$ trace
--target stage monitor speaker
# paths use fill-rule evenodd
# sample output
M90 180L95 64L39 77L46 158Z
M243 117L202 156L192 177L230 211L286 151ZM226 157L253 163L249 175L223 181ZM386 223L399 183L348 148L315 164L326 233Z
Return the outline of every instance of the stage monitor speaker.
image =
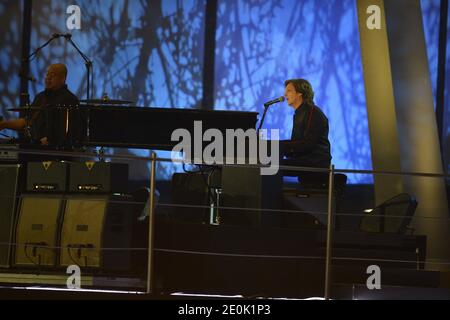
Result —
M25 266L56 266L58 235L60 215L63 204L63 199L61 195L47 195L29 194L21 197L18 221L16 231L15 264Z
M12 248L10 244L13 240L14 226L18 201L17 197L20 177L21 165L0 165L0 267L9 267L11 262Z
M323 193L309 192L296 192L298 193L284 195L284 209L298 211L296 212L283 212L281 215L281 226L289 228L316 228L321 229L326 228L328 221L328 195ZM336 213L336 197L333 197L333 202L332 211ZM336 226L336 216L334 213L333 218L335 228Z
M127 248L132 248L133 228L140 213L139 206L129 202L133 200L123 196L104 196L100 195L80 196L67 196L64 216L61 231L61 241L60 266L66 266L75 264L81 267L100 268L104 271L123 271L131 269L132 251Z

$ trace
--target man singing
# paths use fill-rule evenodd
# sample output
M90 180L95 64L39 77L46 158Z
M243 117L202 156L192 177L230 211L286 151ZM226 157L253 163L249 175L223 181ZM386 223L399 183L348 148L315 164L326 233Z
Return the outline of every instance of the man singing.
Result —
M291 139L282 141L280 146L282 154L287 158L283 160L283 165L287 165L307 167L321 167L328 168L331 162L330 143L328 139L329 126L327 117L324 114L313 102L314 92L310 83L304 79L291 79L285 81L285 97L289 106L295 109Z

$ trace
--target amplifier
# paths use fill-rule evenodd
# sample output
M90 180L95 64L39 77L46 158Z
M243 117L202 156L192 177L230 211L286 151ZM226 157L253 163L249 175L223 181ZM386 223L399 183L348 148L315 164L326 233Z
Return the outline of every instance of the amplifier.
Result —
M16 241L15 252L15 265L20 266L24 266L39 267L43 266L52 267L56 266L57 260L57 245L60 217L63 206L63 196L54 194L48 195L37 194L21 195L20 206L15 236Z
M18 162L19 160L19 151L20 145L18 144L4 144L0 143L0 161L5 162Z
M128 186L128 170L129 172L128 164L118 163L86 161L88 162L83 162L71 163L70 168L70 185L69 189L71 192L94 193L126 193Z
M69 167L69 163L64 161L45 161L43 162L29 162L27 166L27 191L38 192L65 192L67 189L67 179Z
M129 196L114 196L94 194L92 195L71 195L67 197L61 228L61 237L60 266L65 267L74 264L84 267L93 268L101 268L103 272L116 271L128 272L139 267L133 263L133 259L138 257L134 244L138 222L138 217L142 210L143 205L133 203L133 198Z

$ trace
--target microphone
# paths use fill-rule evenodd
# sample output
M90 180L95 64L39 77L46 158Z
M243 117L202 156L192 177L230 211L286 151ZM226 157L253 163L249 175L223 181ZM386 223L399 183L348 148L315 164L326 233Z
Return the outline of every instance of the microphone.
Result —
M68 33L65 34L55 33L51 36L54 38L56 38L63 37L67 39L71 38L72 35Z
M285 97L283 96L280 97L275 99L267 102L265 103L264 104L265 107L267 107L271 105L276 103L283 102L285 99Z
M18 76L23 79L25 79L31 82L37 82L36 78L33 77L29 75L25 75L25 74L21 72L17 74L19 75Z

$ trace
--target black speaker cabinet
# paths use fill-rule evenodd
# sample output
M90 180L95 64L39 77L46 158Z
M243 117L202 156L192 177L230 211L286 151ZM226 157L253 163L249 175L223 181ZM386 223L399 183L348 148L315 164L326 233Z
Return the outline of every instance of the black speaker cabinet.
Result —
M225 224L242 225L272 225L277 224L278 215L273 210L280 209L282 197L282 176L280 172L275 175L261 175L260 168L238 167L227 166L222 168L222 206L225 207L219 214L221 222ZM234 209L224 209L230 207Z
M69 163L64 161L45 161L43 162L29 162L27 166L27 191L34 192L65 192L67 189L67 179L68 175Z
M173 203L177 205L174 209L174 220L179 221L193 223L209 223L209 218L210 210L208 207L212 201L208 191L208 179L210 188L220 187L216 181L211 182L211 177L216 174L209 175L205 173L197 172L191 172L189 173L175 173L172 177L172 185Z
M54 267L57 263L57 253L60 216L63 206L63 197L59 195L28 194L21 196L19 214L16 231L15 264L22 266L34 266L39 267L43 266Z
M97 193L124 193L127 191L128 183L128 164L119 163L99 162L87 161L89 162L83 162L71 163L70 170L70 192Z
M143 206L131 203L132 199L122 196L92 195L77 196L77 195L67 197L61 233L60 265L64 267L75 264L81 267L100 268L104 271L131 271L133 250L129 249L133 246L133 228L138 223L137 219Z
M16 210L18 202L17 198L19 186L20 173L22 169L20 165L0 165L0 267L9 267L11 263L12 246L9 245L13 240L14 226L16 215Z

